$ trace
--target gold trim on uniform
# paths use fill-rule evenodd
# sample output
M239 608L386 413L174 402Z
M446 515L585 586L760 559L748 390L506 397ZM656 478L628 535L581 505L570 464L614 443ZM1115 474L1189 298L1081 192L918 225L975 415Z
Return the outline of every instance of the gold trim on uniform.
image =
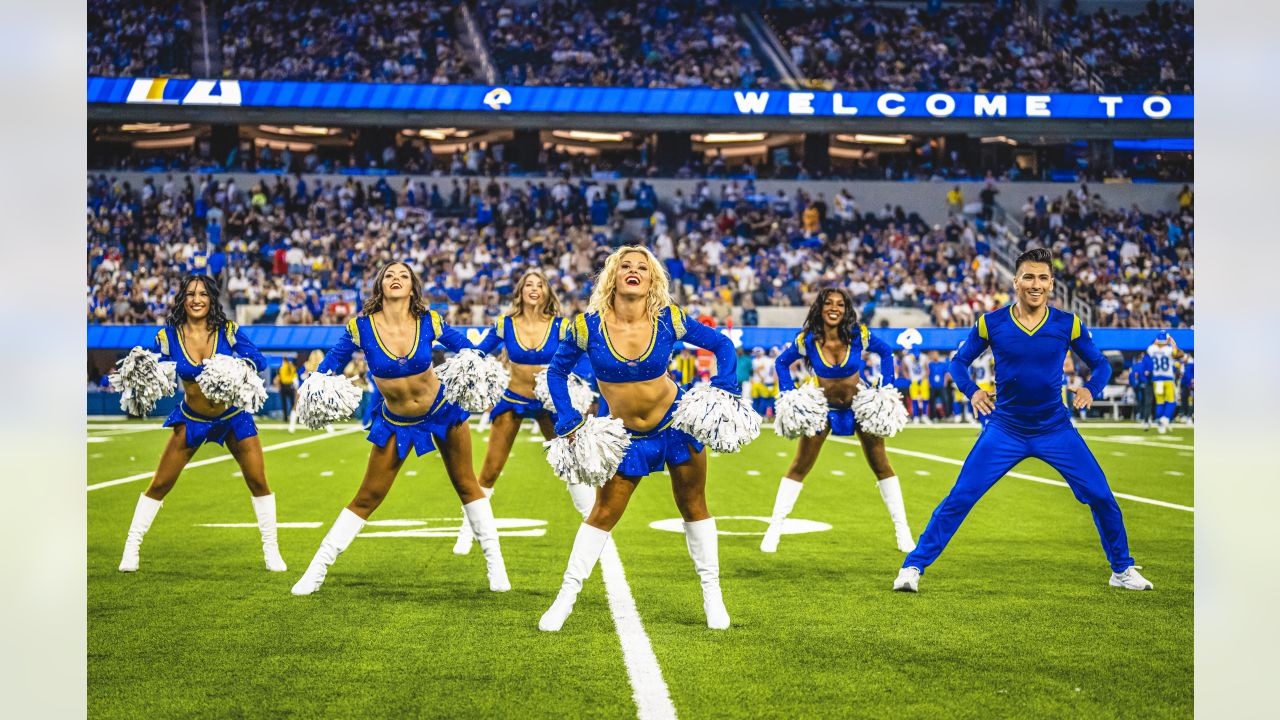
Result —
M574 324L574 330L575 342L581 350L587 350L588 346L588 330L586 318L584 313L580 313L575 317Z
M686 334L686 314L681 308L675 305L668 305L676 339L680 339Z
M353 318L348 321L346 328L350 335L354 344L358 346L360 345L360 336L358 324L358 318Z

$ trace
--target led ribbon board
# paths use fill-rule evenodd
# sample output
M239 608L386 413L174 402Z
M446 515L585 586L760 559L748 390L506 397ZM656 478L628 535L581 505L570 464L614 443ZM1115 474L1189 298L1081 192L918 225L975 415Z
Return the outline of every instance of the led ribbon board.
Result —
M88 78L89 104L217 106L229 107L513 113L608 114L685 116L1009 119L1193 120L1193 96L982 93L840 92L761 90L664 89L394 84L144 78Z

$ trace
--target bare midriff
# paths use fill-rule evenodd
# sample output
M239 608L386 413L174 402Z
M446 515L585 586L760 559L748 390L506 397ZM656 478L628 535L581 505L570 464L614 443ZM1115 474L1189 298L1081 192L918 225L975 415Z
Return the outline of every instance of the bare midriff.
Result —
M197 382L183 380L184 400L188 407L195 412L206 417L215 417L227 411L228 405L214 403L205 396Z
M417 417L425 415L430 411L440 389L440 382L433 368L416 375L397 378L386 378L374 377L374 381L382 395L387 409L394 414L409 417Z
M677 386L666 374L649 380L620 383L598 382L600 391L609 406L609 412L611 416L621 419L625 427L636 432L647 432L654 429L662 419L677 395Z
M846 408L851 405L853 397L857 393L861 383L859 376L855 374L844 378L826 378L818 377L817 380L825 395L830 406L837 408Z
M536 365L528 365L513 363L508 363L510 377L508 388L515 393L532 399L535 395L534 388L536 375L547 367L546 366Z

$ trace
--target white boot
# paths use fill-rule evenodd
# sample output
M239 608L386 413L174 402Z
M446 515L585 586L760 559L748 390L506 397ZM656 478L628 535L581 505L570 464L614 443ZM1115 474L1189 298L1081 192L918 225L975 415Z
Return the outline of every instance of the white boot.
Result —
M471 551L474 539L474 534L466 517L464 509L464 515L456 541L453 550L453 554L466 555ZM485 496L491 498L496 488L486 488L481 485L481 489Z
M140 546L156 515L163 504L163 501L151 499L144 494L140 494L127 536L119 571L124 572L136 572L139 566L140 554Z
M718 550L718 536L714 517L705 520L683 523L689 553L701 582L707 626L712 629L727 629L730 624L730 619L724 604L719 579Z
M759 547L762 552L772 553L777 551L785 520L793 508L803 487L803 483L783 476L780 482L775 501L769 525Z
M585 581L589 577L610 537L610 533L584 523L580 525L576 535L560 589L552 605L541 617L538 624L539 630L551 632L559 631L571 613L577 597Z
M272 572L281 572L286 571L287 567L279 551L277 536L276 505L274 493L263 496L250 496L253 505L262 541L264 558L266 568Z
M323 540L313 559L302 577L292 588L291 592L295 595L309 595L319 590L324 581L329 567L343 551L347 548L367 522L349 509L344 508Z
M291 434L295 433L296 429L297 415L296 409L292 409L288 417L288 432Z
M511 590L511 584L508 578L501 553L497 528L489 499L486 497L462 506L463 511L475 537L479 542L486 562L490 590L496 592L505 592Z
M876 482L882 498L894 524L897 546L901 552L908 553L914 550L916 546L906 518L905 510L898 476L892 476Z
M572 502L575 508L584 519L589 515L595 504L597 492L595 488L589 485L574 483L569 483L568 488Z

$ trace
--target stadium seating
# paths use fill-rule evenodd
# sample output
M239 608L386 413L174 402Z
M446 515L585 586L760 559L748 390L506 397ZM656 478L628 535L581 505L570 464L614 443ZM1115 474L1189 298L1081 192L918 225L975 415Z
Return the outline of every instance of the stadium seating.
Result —
M643 3L479 0L466 7L434 0L401 0L370 4L348 0L320 3L315 0L227 0L215 22L198 24L192 38L194 10L180 3L151 3L138 7L112 0L90 0L88 14L88 69L90 76L190 75L194 45L214 47L207 71L238 79L436 83L486 82L483 59L491 59L497 82L509 84L735 88L782 87L793 72L813 85L849 90L985 91L998 92L1191 92L1193 32L1191 7L1181 3L1150 4L1133 15L1111 9L1079 14L1070 4L1039 16L1022 5L981 1L924 5L871 5L851 0L770 3L765 11L715 0ZM744 26L757 20L779 41L787 58L774 58ZM461 32L463 12L473 13L479 34L469 39Z
M140 188L99 174L88 182L89 322L156 322L171 302L176 280L189 271L209 271L225 279L230 303L266 310L259 322L334 323L357 309L365 274L391 257L410 258L423 277L431 303L459 324L482 323L499 311L516 275L529 264L547 267L568 311L584 307L600 257L632 236L642 236L666 264L678 299L722 320L734 315L750 326L763 306L805 306L823 284L843 283L870 318L881 305L925 310L937 327L966 327L981 313L1007 303L1007 285L990 256L988 226L963 214L933 225L901 207L868 212L846 193L830 198L795 185L793 191L764 194L750 185L697 183L692 193L661 198L644 182L610 186L562 179L518 183L456 178L312 181L278 178L239 188L230 179L148 176ZM1099 313L1107 327L1190 327L1193 317L1191 210L1178 216L1099 206L1100 197L1085 203L1068 196L1038 212L1032 200L1025 225L1026 243L1047 244L1059 255L1062 282L1109 311Z

